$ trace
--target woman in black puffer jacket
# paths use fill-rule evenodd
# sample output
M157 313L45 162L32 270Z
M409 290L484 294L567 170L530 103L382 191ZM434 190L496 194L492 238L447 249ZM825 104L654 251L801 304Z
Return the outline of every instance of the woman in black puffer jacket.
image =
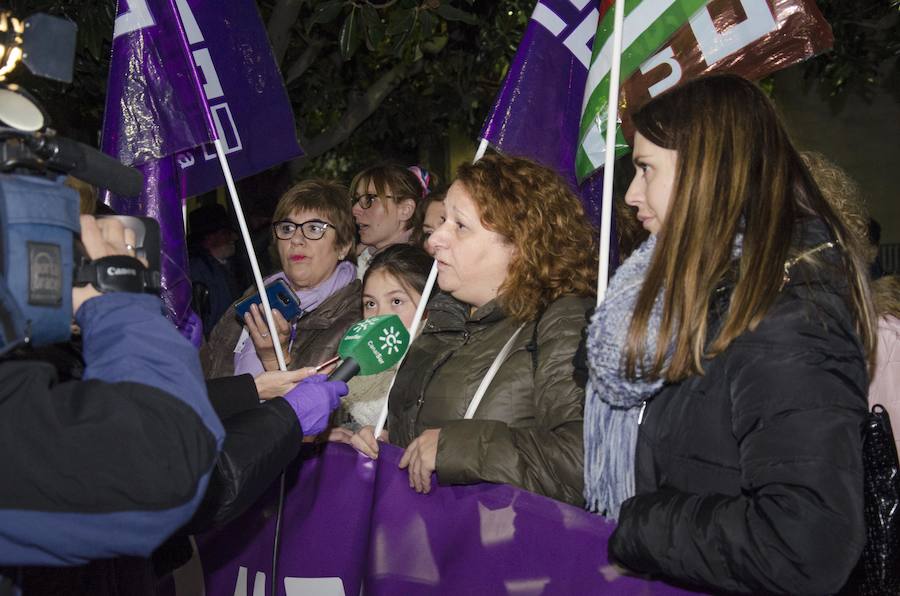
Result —
M586 497L591 508L619 520L610 542L610 555L624 567L714 592L826 594L842 588L864 545L861 426L866 414L867 368L875 338L865 265L858 260L852 237L824 200L763 93L753 84L734 76L715 76L695 80L652 100L634 115L636 176L625 197L651 236L621 267L593 321L588 338L590 373L586 410Z

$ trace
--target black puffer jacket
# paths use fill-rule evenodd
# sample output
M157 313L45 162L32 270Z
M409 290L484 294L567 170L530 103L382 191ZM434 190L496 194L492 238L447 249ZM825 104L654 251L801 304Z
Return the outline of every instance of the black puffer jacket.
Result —
M864 544L861 426L865 416L868 381L864 356L847 304L837 248L821 253L834 266L831 273L794 266L792 278L758 328L737 338L726 351L707 363L704 374L664 388L646 407L638 438L635 496L623 504L618 527L609 544L611 556L629 568L718 592L824 594L839 590L856 562ZM711 319L717 323L727 307L728 292L721 292ZM828 237L821 231L807 231L805 245L814 246Z

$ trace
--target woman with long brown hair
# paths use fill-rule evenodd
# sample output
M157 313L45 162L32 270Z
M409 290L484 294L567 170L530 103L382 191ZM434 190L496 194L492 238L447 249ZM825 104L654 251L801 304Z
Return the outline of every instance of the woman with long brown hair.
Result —
M633 116L636 129L633 158L637 171L625 198L651 236L619 269L589 329L590 381L586 406L586 496L591 509L619 520L610 542L610 555L624 567L713 591L805 594L834 593L844 584L864 545L861 424L866 414L866 392L875 339L874 320L865 265L854 245L856 240L822 196L764 93L753 84L735 76L713 76L695 80L653 99Z

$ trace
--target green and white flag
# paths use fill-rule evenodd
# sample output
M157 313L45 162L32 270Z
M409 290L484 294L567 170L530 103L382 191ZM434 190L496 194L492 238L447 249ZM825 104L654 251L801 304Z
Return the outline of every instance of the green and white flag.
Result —
M576 172L579 182L605 164L605 140L611 66L612 60L613 10L608 10L599 24L594 43L591 63L585 90L576 161ZM625 15L622 36L622 50L620 81L624 81L700 9L706 5L707 0L625 0ZM616 152L619 156L629 150L619 128L616 140Z

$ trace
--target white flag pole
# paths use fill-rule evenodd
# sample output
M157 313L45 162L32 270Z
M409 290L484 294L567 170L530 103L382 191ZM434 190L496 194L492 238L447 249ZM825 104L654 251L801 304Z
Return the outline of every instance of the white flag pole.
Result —
M217 128L214 123L208 102L196 68L189 68L196 92L202 104L208 130L213 140L218 160L224 176L241 234L250 262L255 284L260 297L270 336L276 353L279 369L283 371L287 370L283 352L280 344L270 305L248 229L241 204L223 146L221 142ZM169 0L170 9L177 26L185 56L189 63L193 65L193 58L179 11L174 0Z
M427 303L432 293L437 275L437 265L435 261L432 267L410 327L410 344L397 366L397 372L411 349L413 342L418 335L416 332L422 320ZM386 423L388 412L388 403L390 394L397 376L396 371L387 390L386 398L375 427L375 435L376 440L383 430ZM473 159L473 163L479 161L484 155L489 145L487 139L482 139Z
M597 299L598 306L604 299L609 279L609 264L611 240L613 173L614 174L616 132L617 128L622 46L622 33L624 17L624 0L616 0L614 6L614 21L612 55L612 61L610 73L610 85L606 126L605 163L604 168L601 213L600 246Z
M256 287L260 296L269 332L275 351L280 371L287 371L286 364L274 322L272 312L246 222L241 204L218 130L214 123L208 102L196 68L190 67L190 71L197 95L203 105L207 128L213 140L219 163L223 173L247 253L250 261ZM271 588L273 595L277 590L278 583L277 575L281 525L286 484L285 471L281 471L280 480L279 500L277 509L271 575ZM169 0L170 9L178 30L186 60L193 66L193 57L180 14L174 0Z

